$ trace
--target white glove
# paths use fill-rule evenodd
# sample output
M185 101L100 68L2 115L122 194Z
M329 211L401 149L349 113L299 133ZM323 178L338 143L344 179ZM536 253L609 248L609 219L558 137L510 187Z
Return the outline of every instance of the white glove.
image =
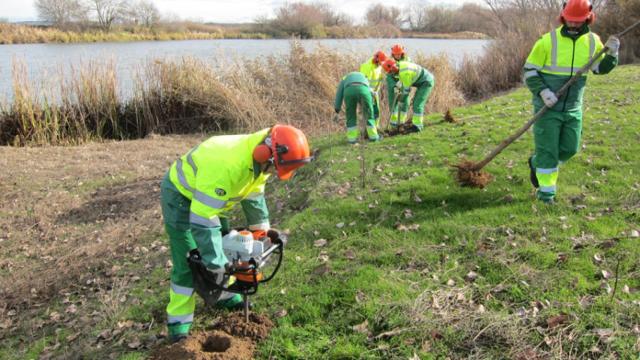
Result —
M608 49L606 53L611 56L618 57L618 54L620 45L620 41L617 37L613 36L610 36L607 41L605 45Z
M558 99L554 93L554 92L547 88L539 92L539 94L543 101L548 108L551 108L557 103Z
M396 90L400 91L402 89L403 85L401 81L397 81L399 82L396 82L395 87Z

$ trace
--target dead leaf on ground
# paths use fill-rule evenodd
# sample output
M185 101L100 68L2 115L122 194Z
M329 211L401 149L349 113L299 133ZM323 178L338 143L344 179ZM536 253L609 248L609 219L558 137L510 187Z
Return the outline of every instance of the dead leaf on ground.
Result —
M329 264L325 263L315 268L312 273L317 276L322 276L330 272L331 270Z
M366 300L366 296L362 291L358 290L356 293L355 298L357 303L361 303L365 301Z
M142 344L139 339L135 338L127 344L127 347L130 349L137 349L141 347L142 345Z
M566 323L570 320L568 316L564 314L560 314L560 315L553 316L547 319L547 325L549 329L552 329L558 326Z
M328 244L326 239L319 239L315 241L314 242L314 246L317 247L323 247Z
M368 327L368 320L365 320L363 323L356 325L352 327L353 331L360 333L366 334L369 332Z
M603 279L609 279L613 277L613 276L609 271L605 270L601 270L601 275Z
M278 311L274 314L275 319L276 318L282 318L288 315L288 313L286 309L282 309Z
M352 250L347 250L345 253L345 258L347 258L349 260L355 260L356 256L355 252Z
M614 333L614 329L605 329L599 328L593 330L595 334L599 337L599 340L604 342L606 343L612 340L612 337Z
M476 272L472 271L471 271L466 274L465 279L466 281L471 282L475 281L478 277L478 274Z

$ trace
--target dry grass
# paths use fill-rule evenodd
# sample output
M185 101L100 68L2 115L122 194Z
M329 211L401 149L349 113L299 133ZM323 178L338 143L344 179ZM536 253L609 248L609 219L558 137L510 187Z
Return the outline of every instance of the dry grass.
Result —
M271 57L214 66L192 58L175 61L154 61L147 64L136 76L134 94L130 99L123 99L118 92L114 61L84 63L79 65L66 74L61 70L50 84L34 84L28 79L26 66L20 62L14 62L14 103L0 106L0 144L31 145L79 143L92 139L121 139L140 138L152 133L190 133L202 131L243 131L260 129L278 122L292 124L313 135L326 134L343 128L331 121L336 85L344 74L356 69L368 54L358 58L354 55L339 55L329 49L320 47L312 52L306 52L299 43L293 41L289 56ZM445 55L431 57L418 56L417 61L435 74L437 84L427 106L428 111L443 111L464 102L462 95L455 87L455 72ZM383 117L389 112L384 108Z

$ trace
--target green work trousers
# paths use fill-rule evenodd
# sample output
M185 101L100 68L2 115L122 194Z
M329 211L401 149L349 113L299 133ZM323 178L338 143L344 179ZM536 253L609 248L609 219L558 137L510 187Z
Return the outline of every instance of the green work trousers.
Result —
M398 124L402 124L406 121L408 110L408 102L409 92L403 93L399 95L397 100L394 92L395 86L399 79L391 75L387 74L386 78L388 95L390 118L390 126L398 126Z
M354 84L346 87L344 91L344 99L346 111L347 131L347 138L350 143L356 143L359 136L359 131L357 117L357 108L359 104L366 120L366 129L369 140L374 141L379 139L374 118L373 98L369 87L365 85L356 85Z
M579 150L582 127L582 111L580 110L561 112L552 110L548 110L534 125L533 134L534 132L535 152L532 163L536 170L536 176L540 185L537 192L538 199L545 201L552 201L556 195L559 170L559 165L573 157Z
M425 81L419 84L414 85L417 89L414 98L412 111L413 109L412 123L420 130L422 130L424 126L424 115L425 105L430 95L434 85L434 83Z
M195 298L192 274L187 262L187 256L190 251L197 248L192 232L192 227L189 220L190 208L190 200L183 196L170 181L167 173L161 184L161 204L165 229L168 235L172 262L170 290L170 300L166 309L168 320L168 332L171 337L175 337L188 334L192 323L195 309ZM213 228L208 231L216 232L211 236L218 236L221 244L221 228ZM234 295L224 291L219 299L223 302ZM228 221L221 219L222 226L228 228Z

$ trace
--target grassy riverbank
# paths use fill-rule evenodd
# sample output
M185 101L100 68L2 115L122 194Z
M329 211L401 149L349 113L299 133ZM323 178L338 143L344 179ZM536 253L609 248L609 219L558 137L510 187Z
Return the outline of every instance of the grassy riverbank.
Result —
M496 178L485 190L461 189L454 182L448 167L465 156L477 160L523 123L531 113L529 92L524 88L477 104L452 109L458 124L443 123L440 112L429 115L424 133L388 138L364 148L347 145L342 130L333 135L312 138L312 145L322 149L319 161L306 167L289 183L269 183L268 200L275 226L292 232L283 272L255 297L256 311L274 318L277 326L258 349L257 358L484 359L492 358L633 359L640 351L640 246L640 184L637 180L640 103L640 66L622 66L607 76L591 76L586 94L582 152L561 168L559 202L556 207L544 207L533 198L525 160L533 147L530 133L512 145L487 168ZM0 192L4 197L0 209L0 359L45 358L142 359L163 342L168 280L168 246L162 229L158 199L159 179L172 161L206 136L153 136L143 140L93 143L64 147L0 147ZM223 313L204 309L199 301L195 328L208 330ZM360 150L366 158L367 189L360 189ZM233 224L244 222L235 212Z

